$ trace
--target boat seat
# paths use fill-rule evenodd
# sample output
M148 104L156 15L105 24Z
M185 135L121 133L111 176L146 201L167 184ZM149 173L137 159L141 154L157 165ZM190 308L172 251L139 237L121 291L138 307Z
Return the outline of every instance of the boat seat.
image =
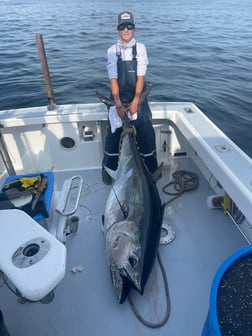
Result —
M18 209L8 209L6 210L0 210L0 268L13 284L24 298L33 301L37 301L41 300L49 294L58 284L63 278L65 274L66 262L66 247L31 217L23 211Z

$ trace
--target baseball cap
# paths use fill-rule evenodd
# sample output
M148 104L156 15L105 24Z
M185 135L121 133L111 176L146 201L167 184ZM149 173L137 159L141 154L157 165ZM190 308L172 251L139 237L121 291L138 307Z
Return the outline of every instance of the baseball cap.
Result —
M123 12L119 14L118 17L118 25L122 24L123 23L128 23L135 24L134 21L134 19L132 13L128 12Z

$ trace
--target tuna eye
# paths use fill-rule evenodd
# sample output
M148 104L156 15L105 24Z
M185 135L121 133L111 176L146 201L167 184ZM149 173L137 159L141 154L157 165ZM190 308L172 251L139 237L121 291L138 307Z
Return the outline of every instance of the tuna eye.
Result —
M137 261L136 257L132 256L130 256L129 259L128 258L130 264L132 268L136 266L137 262Z

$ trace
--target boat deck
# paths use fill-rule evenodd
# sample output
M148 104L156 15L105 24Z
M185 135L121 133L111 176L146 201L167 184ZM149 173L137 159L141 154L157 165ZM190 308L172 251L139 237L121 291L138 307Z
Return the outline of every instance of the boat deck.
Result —
M138 335L158 335L195 336L200 335L207 315L209 304L209 295L213 277L221 263L236 250L248 244L231 221L229 217L225 215L221 209L209 209L206 202L207 197L213 193L208 182L202 175L191 159L178 158L173 160L172 166L165 166L162 177L158 182L161 198L165 203L170 197L162 192L162 187L169 182L173 171L184 169L197 173L199 177L199 188L186 193L165 207L164 221L173 226L176 231L176 239L169 244L160 246L160 255L165 268L168 281L171 306L170 318L164 326L158 329L148 328L140 323L133 313L127 300L123 305L118 304L111 281L105 251L105 243L101 227L102 217L110 187L104 186L101 180L101 169L62 173L55 174L55 189L60 190L64 180L76 174L81 174L84 180L79 207L75 215L79 216L80 220L77 233L67 237L67 263L66 276L54 291L55 297L51 303L47 304L27 302L23 304L19 303L14 294L10 292L0 278L0 307L4 315L5 321L11 335L20 336L45 336L66 335L77 336L86 335L90 336L111 335L129 336ZM166 307L164 283L157 261L146 287L143 298L133 290L130 294L140 313L147 320L154 323L160 321L164 316ZM76 266L80 266L80 272L72 272Z

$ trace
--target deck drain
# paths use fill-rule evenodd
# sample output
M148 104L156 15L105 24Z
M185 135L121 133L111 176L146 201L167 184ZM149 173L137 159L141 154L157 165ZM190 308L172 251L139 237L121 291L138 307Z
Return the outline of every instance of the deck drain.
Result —
M161 245L170 243L171 242L175 239L176 234L175 229L172 225L163 223L162 226L161 230L160 243Z

